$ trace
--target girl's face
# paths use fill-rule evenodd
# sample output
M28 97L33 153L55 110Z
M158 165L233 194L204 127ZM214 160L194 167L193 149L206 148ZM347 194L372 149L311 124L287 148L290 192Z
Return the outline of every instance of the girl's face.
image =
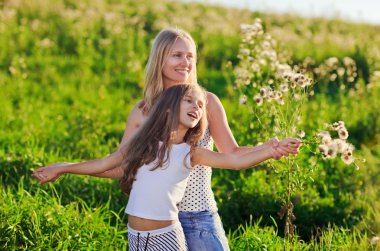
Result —
M175 85L180 84L186 83L195 62L194 63L195 52L193 47L190 42L186 39L178 38L173 45L166 61L163 67L162 74L164 87L165 89Z
M202 117L204 113L204 101L201 94L197 92L193 92L190 94L186 94L183 98L181 102L180 108L179 125L181 127L185 127L186 129L193 128L196 126Z

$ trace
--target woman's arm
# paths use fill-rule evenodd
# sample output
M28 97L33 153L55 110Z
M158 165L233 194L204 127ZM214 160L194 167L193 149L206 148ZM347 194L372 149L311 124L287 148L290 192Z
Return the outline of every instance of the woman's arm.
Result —
M288 156L290 153L297 154L300 141L295 139L288 139L284 141L279 142L277 139L273 139L259 146L249 147L248 146L240 147L237 143L234 137L228 124L227 117L224 109L222 104L219 99L215 94L208 92L207 95L207 110L208 122L211 135L219 152L225 153L229 153L237 155L242 155L254 151L258 151L264 148L268 147L268 145L276 147L276 151L273 157L277 159L283 156ZM298 144L292 144L288 146L289 141L293 142L298 142Z
M229 153L224 153L214 152L210 150L203 148L197 148L192 152L191 159L191 166L198 165L211 166L217 168L238 170L245 169L258 164L273 157L275 150L272 146L267 146L260 149L256 151L252 151L247 153L238 155Z

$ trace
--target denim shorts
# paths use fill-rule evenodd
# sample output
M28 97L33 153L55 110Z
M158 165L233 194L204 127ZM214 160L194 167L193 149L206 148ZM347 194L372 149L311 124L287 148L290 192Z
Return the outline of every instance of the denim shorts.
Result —
M183 228L187 243L189 251L229 251L228 241L225 234L220 218L217 212L204 211L192 212L187 212L179 211L179 219Z

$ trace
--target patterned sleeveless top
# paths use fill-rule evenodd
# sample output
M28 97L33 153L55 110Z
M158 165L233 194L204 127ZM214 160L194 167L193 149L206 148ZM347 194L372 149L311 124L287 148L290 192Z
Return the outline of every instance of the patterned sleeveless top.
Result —
M178 205L179 211L203 211L207 210L213 212L217 212L217 206L215 200L214 195L211 188L211 182L212 168L205 166L198 166L200 165L194 167L190 173L185 192L184 197ZM212 150L214 141L210 135L209 129L207 129L203 138L203 139L198 142L198 146L208 149Z

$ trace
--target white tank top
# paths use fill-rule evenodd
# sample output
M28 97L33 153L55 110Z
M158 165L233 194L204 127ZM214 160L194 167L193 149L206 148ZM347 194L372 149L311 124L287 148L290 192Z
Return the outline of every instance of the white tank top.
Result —
M133 183L127 206L125 210L126 213L135 216L147 219L156 220L178 220L178 209L177 204L180 202L184 195L189 175L191 170L190 151L190 146L186 142L181 144L173 144L168 161L165 166L157 168L153 171L150 170L154 167L154 162L140 167L137 172L136 179ZM186 162L186 167L184 164L184 159Z

